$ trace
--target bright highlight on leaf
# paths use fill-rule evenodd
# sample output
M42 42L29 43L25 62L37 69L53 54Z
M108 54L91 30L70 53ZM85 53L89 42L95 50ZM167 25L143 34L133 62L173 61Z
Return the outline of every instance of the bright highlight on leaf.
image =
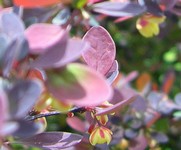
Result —
M163 23L164 22L166 17L164 16L159 17L151 15L152 14L147 14L143 16L138 19L136 23L136 27L142 36L143 35L145 37L150 38L148 37L152 37L159 34L159 24Z

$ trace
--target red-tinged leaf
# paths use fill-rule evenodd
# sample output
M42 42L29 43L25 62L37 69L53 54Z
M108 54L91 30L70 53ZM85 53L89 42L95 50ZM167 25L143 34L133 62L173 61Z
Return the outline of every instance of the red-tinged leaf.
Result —
M164 10L171 10L169 9L173 8L173 6L179 1L177 0L161 0L159 1L161 6L163 7L164 5Z
M47 78L48 76L47 85L49 90L53 95L56 98L65 102L67 102L80 106L94 106L98 105L107 100L111 98L112 94L112 90L111 88L102 76L95 71L88 67L87 66L76 63L71 63L73 64L69 64L62 69L58 71L51 71L47 72Z
M67 118L67 120L66 120L68 125L75 130L79 131L80 132L84 132L82 133L86 132L86 123L78 118L79 117L74 116L76 117Z
M28 74L27 79L38 79L43 81L44 79L43 73L39 70L37 69L31 69L33 70L29 70Z
M7 113L8 110L7 109L8 105L7 107L8 104L7 97L5 93L1 88L0 90L0 94L1 92L0 97L0 115L1 113L0 120L0 135L1 137L1 133L3 130L2 131L5 122L6 116L7 118L8 112Z
M96 70L102 74L105 75L109 70L113 64L115 57L116 51L115 44L110 35L103 27L99 26L97 27L93 27L87 32L83 38L83 40L89 43L90 44L90 48L89 48L82 53L82 55L86 63L92 68Z
M147 73L142 73L138 78L136 81L136 85L138 90L141 91L146 87L146 85L150 83L151 81L151 76Z
M30 49L30 52L33 54L41 54L50 49L54 46L61 42L66 40L67 38L67 34L66 30L63 29L56 25L41 23L40 24L36 24L32 25L26 29L25 34L26 37L28 41Z
M175 73L172 71L168 72L165 76L164 81L162 87L162 91L167 94L169 93L172 87L175 80Z
M128 99L124 100L123 100L120 102L116 104L114 104L114 105L107 108L102 109L98 109L95 111L97 111L96 115L103 115L110 114L116 112L126 106L131 103L135 100L137 96L134 96Z
M61 2L61 0L13 0L14 4L18 6L27 7L31 8L29 7L35 7L44 6L56 4Z
M82 136L81 135L65 132L43 132L45 133L38 134L29 138L23 139L15 143L20 143L29 146L34 146L40 148L44 150L54 150L67 148L73 146L77 144L82 140Z
M80 57L82 52L86 46L85 42L79 39L69 39L66 41L60 42L54 46L46 52L40 56L33 62L32 61L31 67L34 68L46 69L51 68L58 68L62 67L67 64L73 61L74 61Z

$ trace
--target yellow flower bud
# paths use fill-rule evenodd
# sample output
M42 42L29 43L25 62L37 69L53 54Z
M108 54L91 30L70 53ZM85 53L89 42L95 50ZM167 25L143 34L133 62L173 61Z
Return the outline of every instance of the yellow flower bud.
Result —
M97 120L103 125L107 125L106 124L108 121L108 116L106 115L102 115L100 116L96 116Z
M89 140L92 145L100 144L104 144L105 143L109 144L112 138L112 133L110 129L109 131L109 129L102 126L99 126L95 128L90 135Z

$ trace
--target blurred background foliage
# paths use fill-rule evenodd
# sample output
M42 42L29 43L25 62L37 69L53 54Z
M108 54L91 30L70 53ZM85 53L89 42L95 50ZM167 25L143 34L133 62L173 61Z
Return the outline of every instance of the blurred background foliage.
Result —
M181 31L181 19L177 16L169 14L166 14L167 16L166 22L162 24L160 28L161 29L160 33L157 37L149 38L144 37L139 34L136 28L136 21L137 17L129 19L125 21L119 23L115 23L115 18L111 17L107 17L100 21L99 24L106 28L111 35L116 45L117 53L117 58L120 68L120 73L127 74L133 71L138 71L140 75L145 72L149 74L153 83L160 89L164 81L164 76L170 71L174 72L175 76L175 80L168 96L172 99L174 99L174 96L181 91ZM59 116L52 116L47 118L47 131L61 131L76 132L67 125L66 120L67 115L63 115ZM169 142L159 146L164 150L175 150L181 148L181 135L175 135L171 134L173 135L169 135ZM168 121L168 119L160 119L155 123L154 128L159 131L167 132L171 122ZM82 26L77 26L73 29L72 34L83 34L87 30L82 30ZM26 148L18 145L14 145L13 149L22 150ZM37 148L29 148L29 150L37 150ZM180 128L180 123L178 123L178 128ZM113 146L112 150L117 150ZM133 82L133 86L135 86L135 82ZM0 4L3 2L0 0Z

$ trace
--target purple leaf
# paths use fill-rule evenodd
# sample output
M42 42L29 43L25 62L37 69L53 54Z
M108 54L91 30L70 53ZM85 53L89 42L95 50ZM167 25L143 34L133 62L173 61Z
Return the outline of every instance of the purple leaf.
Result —
M162 16L163 14L163 13L160 7L156 1L146 0L144 0L145 5L147 9L147 13L148 12L156 16Z
M29 109L30 111L38 99L42 91L42 85L40 81L36 80L28 80L26 81L20 81L18 82L9 90L8 95L10 107L10 113L12 118L21 118L25 116L28 113Z
M114 105L107 108L101 109L96 109L96 115L103 115L112 113L116 112L126 106L131 103L135 100L137 96L134 96L128 99L124 100L123 100L120 102L116 104L114 104Z
M157 110L161 113L167 115L171 114L172 112L178 108L180 107L176 107L178 106L174 104L176 103L174 103L170 100L166 99L164 100L159 102L159 104Z
M3 138L3 136L12 135L12 133L16 131L17 130L19 126L17 122L15 121L7 121L3 124L5 125L1 128L0 129L0 134Z
M147 98L148 101L152 107L152 109L153 107L156 111L159 104L159 102L163 99L164 95L162 93L154 92L150 92L150 93Z
M168 138L164 133L158 132L155 132L151 133L152 138L153 138L159 143L164 143L168 142Z
M71 63L73 64L69 64L60 70L47 72L48 79L47 84L49 90L53 95L55 97L60 100L74 104L80 106L95 106L100 104L106 100L111 98L112 94L112 90L111 88L102 76L95 71L88 67L87 66L76 63Z
M112 66L113 65L116 53L116 51L115 44L110 35L103 27L99 26L97 27L93 27L87 32L83 38L83 41L85 41L89 43L90 44L90 48L89 48L84 51L83 51L82 55L86 63L92 68L104 75L109 71Z
M77 117L75 116L76 117L67 118L67 120L66 120L68 125L75 130L79 131L80 132L86 132L86 126L85 122L81 120Z
M83 137L77 134L70 133L64 132L43 132L45 133L38 134L29 138L23 139L22 140L17 142L28 146L33 146L41 148L44 150L54 150L66 148L73 146L81 141L82 138Z
M179 93L175 96L175 100L174 98L176 104L180 106L181 108L181 93Z
M105 76L106 76L107 80L110 84L114 82L114 81L118 75L119 73L118 66L118 62L115 60L113 64L108 72Z
M138 96L137 97L131 105L131 107L135 109L137 111L141 112L145 112L147 108L147 103L145 99L141 96L140 95Z
M27 8L25 9L24 7L23 15L23 19L25 22L26 23L40 23L47 22L49 18L55 14L59 8L55 6L56 7L45 7L31 8ZM36 20L36 22L31 22L32 20Z
M63 29L56 25L47 24L39 23L41 24L36 24L32 25L26 29L25 34L26 37L29 43L30 48L30 52L33 54L41 54L49 50L51 51L53 46L57 48L58 48L58 46L66 41L68 37L67 35L67 31ZM60 50L61 52L61 49Z
M94 4L93 6L93 10L96 12L104 14L109 16L120 17L131 16L135 16L140 14L144 12L145 12L146 8L145 7L140 5L136 3L126 2L101 2L103 3Z
M3 72L4 76L8 76L9 74L9 72L12 67L13 63L15 60L19 60L23 58L28 54L29 48L28 44L23 35L19 35L16 39L12 40L10 44L7 46L6 50L2 59L3 68Z
M23 120L19 120L18 122L17 120L18 126L18 127L15 132L14 131L12 135L16 137L23 138L29 137L35 135L40 130L40 126L38 126L36 122L32 122Z
M126 138L131 139L133 139L137 137L138 133L138 131L137 130L127 129L126 129L124 133Z
M9 38L13 39L17 37L18 36L23 34L25 28L23 22L21 20L16 14L12 13L5 13L1 15L0 22L0 28L1 32L2 32L6 33Z
M61 67L67 64L68 63L73 61L79 58L80 57L82 52L86 46L85 42L82 41L78 39L69 39L66 41L60 42L54 46L49 50L47 51L36 59L31 65L31 67L36 68L54 68Z

